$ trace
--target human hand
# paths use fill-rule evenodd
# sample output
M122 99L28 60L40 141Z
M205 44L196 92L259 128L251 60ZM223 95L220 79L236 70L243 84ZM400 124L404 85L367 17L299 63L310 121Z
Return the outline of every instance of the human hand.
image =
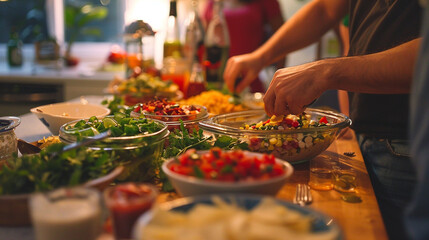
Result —
M226 84L229 90L234 93L234 92L239 93L242 91L256 79L263 66L260 61L260 58L250 52L249 54L240 55L229 58L227 62L223 77ZM240 82L236 83L238 78L242 78Z
M310 104L324 92L328 89L326 79L328 79L327 74L323 61L319 61L292 67L284 68L276 71L269 87L264 97L265 110L269 116L274 115L301 114L304 110Z

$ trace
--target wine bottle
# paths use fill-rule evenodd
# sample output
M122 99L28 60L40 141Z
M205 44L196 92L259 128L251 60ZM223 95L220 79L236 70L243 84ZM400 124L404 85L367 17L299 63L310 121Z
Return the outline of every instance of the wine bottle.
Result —
M178 57L182 57L182 46L181 44L179 35L180 35L179 29L179 25L177 17L177 1L175 0L170 0L170 9L167 26L166 37L164 43L164 58L171 56Z
M228 28L223 13L223 0L215 0L214 3L212 20L208 23L207 32L205 38L205 55L204 66L206 79L209 86L209 88L213 88L220 89L223 87L223 73L225 68L226 62L229 56L229 50L230 44Z
M205 33L203 25L200 17L198 13L198 0L191 0L192 10L189 15L185 23L185 32L184 36L185 36L184 42L183 49L184 56L189 65L190 70L192 70L192 66L195 59L201 64L202 64L204 52L204 39Z
M7 50L8 62L9 66L13 67L17 67L22 66L23 62L22 45L22 41L19 39L18 32L12 30L10 36L10 38L7 44Z

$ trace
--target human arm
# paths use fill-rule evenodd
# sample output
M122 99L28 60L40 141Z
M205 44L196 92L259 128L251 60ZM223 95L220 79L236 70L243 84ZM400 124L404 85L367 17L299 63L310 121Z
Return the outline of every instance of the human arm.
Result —
M270 115L298 114L304 111L305 107L324 92L329 89L336 89L362 93L377 94L402 94L409 93L414 65L421 39L418 38L388 50L368 55L327 59L293 67L281 69L276 72L267 91L264 98L265 108L266 112Z
M347 13L348 1L342 0L313 0L302 8L286 22L279 29L266 43L252 53L236 56L229 59L224 72L224 79L229 90L232 91L240 92L255 79L262 68L271 64L279 60L289 53L304 47L316 41L326 32L339 22L342 17ZM244 77L235 90L235 81L240 74Z

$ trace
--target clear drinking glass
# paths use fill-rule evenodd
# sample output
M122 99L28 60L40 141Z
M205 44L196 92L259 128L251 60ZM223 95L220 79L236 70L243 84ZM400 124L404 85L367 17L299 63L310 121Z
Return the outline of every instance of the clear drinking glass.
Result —
M37 193L32 195L29 202L31 217L35 232L36 240L93 240L97 238L101 232L101 227L102 223L100 201L100 195L98 190L80 187L74 188L63 188L47 193Z
M312 189L317 190L330 190L334 188L332 174L334 165L335 165L334 161L328 156L324 155L319 155L310 160L310 174L309 185Z
M355 192L356 191L357 183L357 178L356 171L352 167L346 166L340 165L342 166L335 166L333 169L333 179L334 189L340 192L349 193Z
M116 240L123 239L130 239L132 235L132 230L136 221L143 213L151 208L158 195L158 191L156 187L150 184L142 183L134 183L130 182L117 185L104 190L104 200L107 207L109 209L113 227L114 236Z

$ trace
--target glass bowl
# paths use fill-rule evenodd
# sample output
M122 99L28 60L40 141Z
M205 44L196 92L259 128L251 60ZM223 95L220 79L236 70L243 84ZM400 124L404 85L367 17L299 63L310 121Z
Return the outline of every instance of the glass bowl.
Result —
M192 132L193 129L198 130L199 128L199 122L206 120L209 116L207 109L203 106L197 105L192 105L200 109L199 113L195 114L181 115L159 115L151 113L143 113L131 112L131 117L139 117L142 113L146 117L152 119L158 120L163 122L166 124L169 131L173 131L180 128L181 121L183 122L184 126L188 131Z
M152 120L161 126L160 130L154 133L142 134L131 136L109 137L103 140L91 144L87 147L94 150L102 150L114 152L114 156L117 156L120 164L124 166L124 169L120 176L117 177L117 181L153 182L161 164L159 161L161 156L165 141L169 134L166 124L157 120ZM61 127L59 137L62 142L69 144L76 142L80 132L88 131L92 131L90 128L77 131L65 130L69 126L73 126L80 120L78 120L62 125Z
M345 128L351 125L351 121L346 115L318 109L308 108L304 112L310 115L310 120L317 120L324 116L326 117L330 125L311 128L290 129L280 130L245 130L240 128L247 124L257 123L269 119L264 110L253 110L224 114L215 116L205 121L200 122L200 128L204 130L206 134L211 134L216 139L223 135L238 139L247 143L251 152L269 153L279 158L285 160L291 163L301 163L309 160L327 149L337 136L341 129Z

